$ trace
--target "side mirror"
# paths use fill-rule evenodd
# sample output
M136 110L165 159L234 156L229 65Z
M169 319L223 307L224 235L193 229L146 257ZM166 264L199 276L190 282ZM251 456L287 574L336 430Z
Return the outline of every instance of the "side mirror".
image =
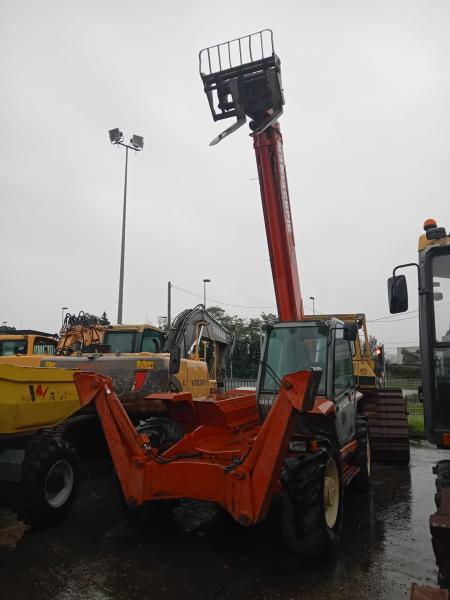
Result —
M400 275L398 276L394 276L388 279L388 295L390 312L393 314L408 311L408 295L407 284L405 275Z
M346 322L344 323L343 332L343 339L349 341L354 341L357 339L358 335L358 324L355 322Z
M175 348L170 349L169 370L169 375L173 375L178 373L180 371L181 359L181 350L180 346Z

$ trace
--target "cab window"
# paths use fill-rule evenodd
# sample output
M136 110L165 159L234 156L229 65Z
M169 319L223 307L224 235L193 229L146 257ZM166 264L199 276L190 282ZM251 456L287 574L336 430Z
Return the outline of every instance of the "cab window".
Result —
M0 340L0 356L10 356L18 354L26 354L27 350L27 344L26 340Z
M33 353L39 355L56 355L56 349L57 343L47 339L43 338L36 338L34 342Z
M439 254L434 257L432 262L433 278L433 300L435 328L435 342L447 344L450 342L450 323L449 314L450 292L450 254Z
M163 347L164 343L164 337L162 333L157 331L146 329L143 334L142 345L141 351L144 352L158 353L162 352Z
M136 335L134 332L120 331L111 331L105 334L104 343L110 346L111 352L116 353L116 352L125 353L131 353L135 351L135 339Z
M334 396L336 397L348 390L353 389L354 385L354 377L353 368L351 347L349 342L343 339L342 330L338 329L336 332L335 346L334 367Z

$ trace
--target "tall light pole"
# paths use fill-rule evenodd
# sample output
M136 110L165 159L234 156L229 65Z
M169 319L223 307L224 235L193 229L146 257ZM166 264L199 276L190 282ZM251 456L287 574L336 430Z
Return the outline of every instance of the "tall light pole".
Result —
M205 278L207 279L203 279L204 289L204 306L206 309L206 283L212 282L210 281L212 280Z
M125 166L124 191L123 206L122 232L120 269L119 288L118 311L117 323L122 324L123 294L124 272L125 241L126 221L127 180L128 160L128 150L131 149L137 151L142 151L144 140L142 136L137 135L133 135L128 145L123 142L123 133L117 128L116 128L109 131L109 137L112 144L122 146L126 149Z
M308 298L311 300L312 300L313 306L313 315L315 315L315 297L312 296Z
M64 325L64 312L68 310L68 307L62 307L62 328Z
M171 323L171 291L172 285L170 281L168 283L168 297L167 316L167 327L168 331L170 331Z

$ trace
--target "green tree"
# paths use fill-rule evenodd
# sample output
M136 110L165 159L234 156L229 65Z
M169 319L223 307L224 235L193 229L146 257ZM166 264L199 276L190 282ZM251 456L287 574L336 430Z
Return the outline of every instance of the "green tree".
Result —
M371 357L374 358L375 356L375 350L380 344L375 336L369 334L368 339L369 348Z
M420 365L420 351L419 349L413 352L410 351L405 348L402 348L401 352L403 359L402 361L404 365Z
M235 343L232 361L233 365L233 378L244 378L252 379L256 378L258 370L258 362L260 358L261 332L263 325L276 319L276 315L269 313L261 313L260 317L245 319L236 315L228 315L225 310L219 306L208 307L208 312L235 336Z
M16 329L14 326L10 326L4 325L0 327L0 333L13 333L17 330Z
M110 325L110 322L105 311L104 311L98 321L100 325L106 326Z

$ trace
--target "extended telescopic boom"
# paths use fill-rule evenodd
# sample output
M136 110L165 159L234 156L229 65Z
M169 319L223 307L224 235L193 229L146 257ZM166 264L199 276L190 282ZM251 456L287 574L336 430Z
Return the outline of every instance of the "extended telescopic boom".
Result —
M201 75L213 117L215 121L236 116L237 121L213 140L212 146L246 123L246 115L252 119L250 123L256 156L265 224L279 319L283 321L301 321L304 314L299 280L292 220L283 149L282 137L277 120L283 111L284 98L282 94L280 60L274 51L272 30L263 31L202 50L199 55Z

